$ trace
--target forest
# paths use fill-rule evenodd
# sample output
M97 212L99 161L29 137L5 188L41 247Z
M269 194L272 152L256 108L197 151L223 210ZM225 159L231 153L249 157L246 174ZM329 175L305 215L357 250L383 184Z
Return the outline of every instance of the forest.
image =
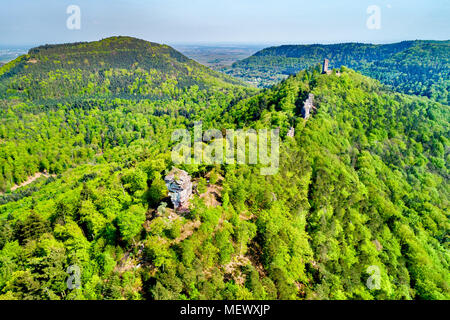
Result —
M132 299L257 299L369 299L450 299L449 210L449 107L445 100L396 92L381 82L344 66L329 75L321 74L320 60L269 88L255 89L241 81L208 69L182 55L169 47L127 37L115 37L96 42L39 47L0 68L0 300ZM213 165L189 164L177 165L192 177L194 188L188 212L178 213L173 209L163 177L175 166L171 157L173 131L180 128L191 130L200 120L205 129L280 128L280 168L275 175L260 175L260 165L217 164ZM70 265L80 269L80 287L71 289L66 285ZM310 93L314 94L315 108L309 120L300 116L303 103ZM37 172L49 173L32 183L11 191L12 187L25 181ZM379 271L380 283L376 289L367 285L374 267ZM287 134L293 127L293 138Z
M230 68L225 68L224 72L262 88L269 87L290 75L295 74L301 70L311 67L327 58L330 62L331 67L339 68L345 66L360 72L365 75L375 79L397 91L408 94L425 96L445 104L449 105L450 77L450 41L404 41L398 43L378 45L361 43L348 43L325 45L285 45L277 47L272 47L261 50L250 57L235 63Z

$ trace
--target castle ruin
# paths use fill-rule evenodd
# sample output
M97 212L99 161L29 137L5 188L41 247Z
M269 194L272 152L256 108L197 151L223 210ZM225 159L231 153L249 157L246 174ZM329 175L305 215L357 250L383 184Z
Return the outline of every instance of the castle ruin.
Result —
M329 65L329 61L328 59L324 59L323 65L322 74L328 74L328 75L332 73L332 72L333 71L328 69Z
M324 59L322 71L322 75L323 74L331 75L333 71L334 70L329 70L329 61L328 59ZM339 77L340 75L340 71L338 70L336 70L335 75Z

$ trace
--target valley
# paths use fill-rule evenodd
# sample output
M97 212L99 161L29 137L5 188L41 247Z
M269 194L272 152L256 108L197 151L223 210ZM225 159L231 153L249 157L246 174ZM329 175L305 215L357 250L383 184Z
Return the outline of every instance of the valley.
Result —
M174 45L175 48L188 57L198 62L215 70L220 71L223 67L228 67L239 60L247 58L265 47L264 45L249 45L243 44L227 45L223 44L195 45L192 44L188 45Z

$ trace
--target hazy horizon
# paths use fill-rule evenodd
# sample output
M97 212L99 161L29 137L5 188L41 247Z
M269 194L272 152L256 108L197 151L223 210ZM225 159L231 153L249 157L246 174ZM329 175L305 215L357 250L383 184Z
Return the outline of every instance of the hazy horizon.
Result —
M0 1L5 9L0 14L0 45L11 47L30 47L47 44L93 41L116 35L130 36L154 42L172 45L248 45L325 44L351 42L372 43L377 44L398 42L408 40L450 40L450 2L443 0L430 1L418 0L408 1L404 0L352 1L348 0L338 1L325 0L318 2L287 0L272 1L266 0L218 0L213 2L205 0L182 1L178 0L153 0L149 1L137 0L91 1L85 0L71 1L63 0L56 2L48 0L37 1L29 0L17 0L13 2ZM72 5L77 5L80 11L80 29L69 29L66 22L72 14L67 9ZM375 5L379 11L379 27L370 29L366 24L373 14L370 8Z
M357 41L348 41L322 42L308 42L302 43L298 42L296 43L292 42L280 43L268 43L234 42L175 42L171 43L165 42L159 42L159 44L164 44L175 47L180 47L184 46L188 47L216 47L214 48L223 47L262 47L264 48L272 46L295 45L328 45L348 43L359 43L380 45L385 44L389 44L408 41L450 41L450 38L446 39L406 39L395 41L379 42ZM129 36L127 35L112 35L107 37L103 37L96 40L77 41L65 42L56 42L15 45L9 45L0 43L0 49L22 49L27 50L38 46L60 44L83 42L88 42L99 41L106 38L118 36ZM157 42L150 39L139 38L139 39L151 42Z

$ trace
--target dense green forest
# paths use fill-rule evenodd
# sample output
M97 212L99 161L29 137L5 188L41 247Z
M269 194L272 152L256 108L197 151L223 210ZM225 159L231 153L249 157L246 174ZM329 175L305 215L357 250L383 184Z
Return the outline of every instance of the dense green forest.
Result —
M3 67L0 72L0 98L13 98L36 101L59 100L72 100L78 97L122 97L131 98L135 97L152 99L171 98L176 98L184 93L184 89L197 85L201 89L210 89L214 87L226 88L233 84L241 84L238 80L222 75L207 68L186 57L169 46L149 42L128 37L111 37L101 41L86 43L77 43L61 45L47 45L31 49L28 54L10 62Z
M326 58L330 59L330 66L337 68L344 66L349 67L363 74L376 79L400 92L410 94L426 96L442 103L449 104L450 78L450 41L405 41L399 43L380 45L357 43L350 43L326 45L287 45L267 48L260 51L248 58L234 63L232 67L224 70L226 73L252 83L260 87L268 87L293 74L312 66Z
M342 66L340 74L322 75L318 65L298 73L271 88L258 91L198 65L170 48L123 37L106 39L96 43L41 47L1 68L0 187L4 193L0 195L0 299L450 299L449 212L449 106L430 99L393 92L377 81ZM175 128L191 129L200 120L204 129L281 128L280 167L276 175L262 176L258 165L180 165L194 180L194 192L189 212L177 215L172 208L163 178L173 167L171 134ZM79 266L81 273L81 288L69 289L66 284L68 266ZM301 118L301 108L309 93L314 93L316 109L308 120ZM53 174L10 192L11 187L37 172ZM381 280L379 288L368 288L369 268L379 268ZM39 62L56 59L72 59L74 68ZM143 74L156 74L158 81L132 86ZM96 83L104 70L96 65L103 60L110 76ZM177 83L167 90L168 74L173 74ZM164 49L146 58L144 53L156 47ZM170 62L162 68L154 61L165 61L170 56ZM286 135L291 127L295 128L294 138Z

